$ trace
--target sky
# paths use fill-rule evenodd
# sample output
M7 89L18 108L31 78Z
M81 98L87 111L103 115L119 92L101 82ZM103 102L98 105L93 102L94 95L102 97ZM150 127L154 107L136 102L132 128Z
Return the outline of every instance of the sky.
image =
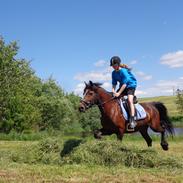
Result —
M110 92L111 88L111 75L112 69L109 65L109 61L112 56L116 55L121 57L122 62L132 67L132 72L138 80L138 86L136 92L137 96L142 97L146 97L168 95L172 95L174 90L178 88L183 89L183 2L182 0L82 0L0 0L1 7L0 16L0 34L4 39L7 44L12 41L17 41L20 48L17 57L31 61L31 66L35 71L37 76L45 80L52 76L63 89L66 92L73 92L81 96L84 86L84 81L88 82L90 80L103 83L103 87Z

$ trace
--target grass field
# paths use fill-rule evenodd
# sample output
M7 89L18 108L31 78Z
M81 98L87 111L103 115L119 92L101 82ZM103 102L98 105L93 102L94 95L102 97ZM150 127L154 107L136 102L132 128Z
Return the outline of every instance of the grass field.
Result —
M175 137L174 139L168 138L170 148L169 151L163 151L159 144L159 137L154 137L153 146L152 148L148 148L145 142L142 138L129 135L125 135L122 143L116 140L115 136L109 137L105 137L102 141L97 141L90 137L83 139L71 137L62 137L51 139L51 138L38 141L0 141L0 182L53 182L76 183L105 182L118 183L122 182L129 183L136 182L159 183L179 183L183 182L183 146L182 137Z
M176 116L180 115L177 109L178 105L177 107L176 100L176 96L160 96L160 97L144 98L139 99L139 102L149 102L156 101L164 103L168 110L170 116Z
M154 101L156 102L160 102L164 103L167 108L168 112L168 114L170 118L174 125L175 126L179 127L183 127L183 114L180 113L180 111L178 111L178 105L176 103L176 96L161 96L159 97L145 98L141 98L140 97L139 102L150 102Z

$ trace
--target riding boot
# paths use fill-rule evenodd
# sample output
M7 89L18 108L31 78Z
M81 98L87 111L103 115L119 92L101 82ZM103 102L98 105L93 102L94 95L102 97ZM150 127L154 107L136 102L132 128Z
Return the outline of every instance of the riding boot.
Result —
M130 126L133 130L135 128L137 124L134 118L134 116L131 116L130 119Z

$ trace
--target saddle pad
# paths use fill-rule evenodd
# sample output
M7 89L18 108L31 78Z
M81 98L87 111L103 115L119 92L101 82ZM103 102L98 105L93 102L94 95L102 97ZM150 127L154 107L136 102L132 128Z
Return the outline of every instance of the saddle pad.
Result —
M134 104L136 112L135 113L135 120L138 120L136 121L140 120L145 119L147 115L143 107L138 103L136 104ZM126 119L124 120L129 120L129 117L128 113L125 108L124 105L125 102L121 100L120 99L120 104L124 118Z

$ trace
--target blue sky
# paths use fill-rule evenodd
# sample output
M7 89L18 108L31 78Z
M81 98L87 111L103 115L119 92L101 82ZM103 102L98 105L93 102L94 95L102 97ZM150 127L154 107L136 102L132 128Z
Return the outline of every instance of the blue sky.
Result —
M141 97L145 96L172 95L173 88L183 87L183 8L183 0L127 0L44 0L0 0L1 5L0 18L0 35L4 37L6 43L16 40L21 48L17 57L32 60L31 64L37 75L43 79L47 78L51 75L61 86L65 91L69 92L73 91L79 95L83 88L83 81L92 80L102 82L107 90L111 90L111 70L109 66L109 61L110 57L117 55L121 57L123 62L131 66L132 70L138 81L137 95Z

